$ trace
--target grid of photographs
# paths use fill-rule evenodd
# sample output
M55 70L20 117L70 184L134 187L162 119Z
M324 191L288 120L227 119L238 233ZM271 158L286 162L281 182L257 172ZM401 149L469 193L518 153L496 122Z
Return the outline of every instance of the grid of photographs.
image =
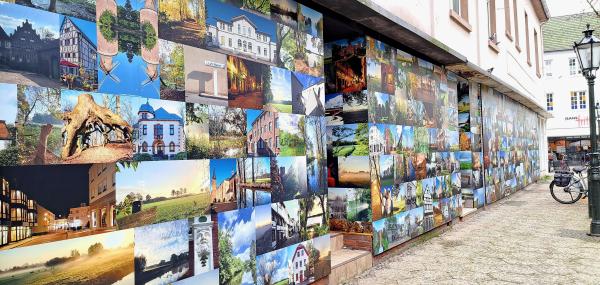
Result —
M328 193L323 27L323 14L294 1L185 0L181 1L82 0L60 1L0 3L0 62L5 68L0 73L0 140L0 283L33 284L62 283L131 284L309 284L329 275L331 268ZM356 217L369 215L362 211Z
M461 187L461 169L472 167L469 163L461 162L456 76L443 69L372 38L368 37L327 43L327 75L325 104L326 108L329 200L331 230L373 234L373 254L378 254L445 223L458 216L462 208Z
M492 203L509 195L538 179L540 175L539 160L539 147L538 133L539 119L535 113L497 91L489 89L482 92L483 113L481 114L483 122L483 148L478 160L474 159L474 163L483 163L485 185L482 187L480 196L485 196L485 203Z

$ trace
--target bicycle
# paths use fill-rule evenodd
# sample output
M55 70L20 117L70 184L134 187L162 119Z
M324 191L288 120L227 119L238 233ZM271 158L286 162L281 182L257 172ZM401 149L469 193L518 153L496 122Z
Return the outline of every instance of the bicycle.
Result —
M550 192L552 197L558 202L562 204L572 204L576 202L583 197L584 199L588 196L587 177L587 171L589 167L588 165L582 166L573 167L572 171L565 172L570 175L570 180L567 186L561 187L557 185L555 180L552 181L550 185ZM563 195L565 199L561 199Z

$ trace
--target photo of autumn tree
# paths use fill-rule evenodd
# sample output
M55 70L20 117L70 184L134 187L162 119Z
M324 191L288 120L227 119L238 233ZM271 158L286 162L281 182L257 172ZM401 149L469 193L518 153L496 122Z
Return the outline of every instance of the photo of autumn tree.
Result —
M209 129L208 106L206 105L190 103L186 103L186 115L185 126L187 159L201 159L210 157Z
M186 45L197 47L203 47L207 32L206 21L206 9L204 0L159 0L159 38Z
M184 54L183 45L168 41L159 39L159 51L160 73L160 98L168 100L185 101L185 88L184 65Z
M271 0L220 0L221 2L233 5L243 10L261 15L266 16L270 15L270 10Z

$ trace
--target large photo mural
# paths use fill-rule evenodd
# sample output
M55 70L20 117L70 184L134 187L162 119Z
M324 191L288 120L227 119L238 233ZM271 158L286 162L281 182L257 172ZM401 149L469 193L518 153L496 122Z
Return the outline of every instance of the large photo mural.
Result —
M0 98L0 284L308 284L322 280L331 270L328 152L324 69L323 14L294 1L166 0L103 0L43 1L0 2ZM340 137L340 153L357 141L364 171L369 171L367 124L354 139ZM369 175L363 172L358 181L351 176L355 163L349 158L342 180L348 187L368 185ZM372 215L366 210L368 191L351 196L357 201L355 219L366 220Z
M372 252L376 255L445 223L458 216L462 208L461 191L461 167L470 169L471 165L460 160L457 96L457 85L455 76L441 68L370 37L327 43L326 72L326 102L329 203L331 219L331 230L353 233L372 233Z

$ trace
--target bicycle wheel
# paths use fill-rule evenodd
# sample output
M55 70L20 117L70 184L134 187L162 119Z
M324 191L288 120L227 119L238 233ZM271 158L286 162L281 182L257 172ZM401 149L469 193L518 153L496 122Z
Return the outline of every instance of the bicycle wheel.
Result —
M572 187L563 187L555 186L554 180L550 185L550 192L553 198L558 202L564 204L572 204L578 201L582 196L582 192L577 189L572 189Z

